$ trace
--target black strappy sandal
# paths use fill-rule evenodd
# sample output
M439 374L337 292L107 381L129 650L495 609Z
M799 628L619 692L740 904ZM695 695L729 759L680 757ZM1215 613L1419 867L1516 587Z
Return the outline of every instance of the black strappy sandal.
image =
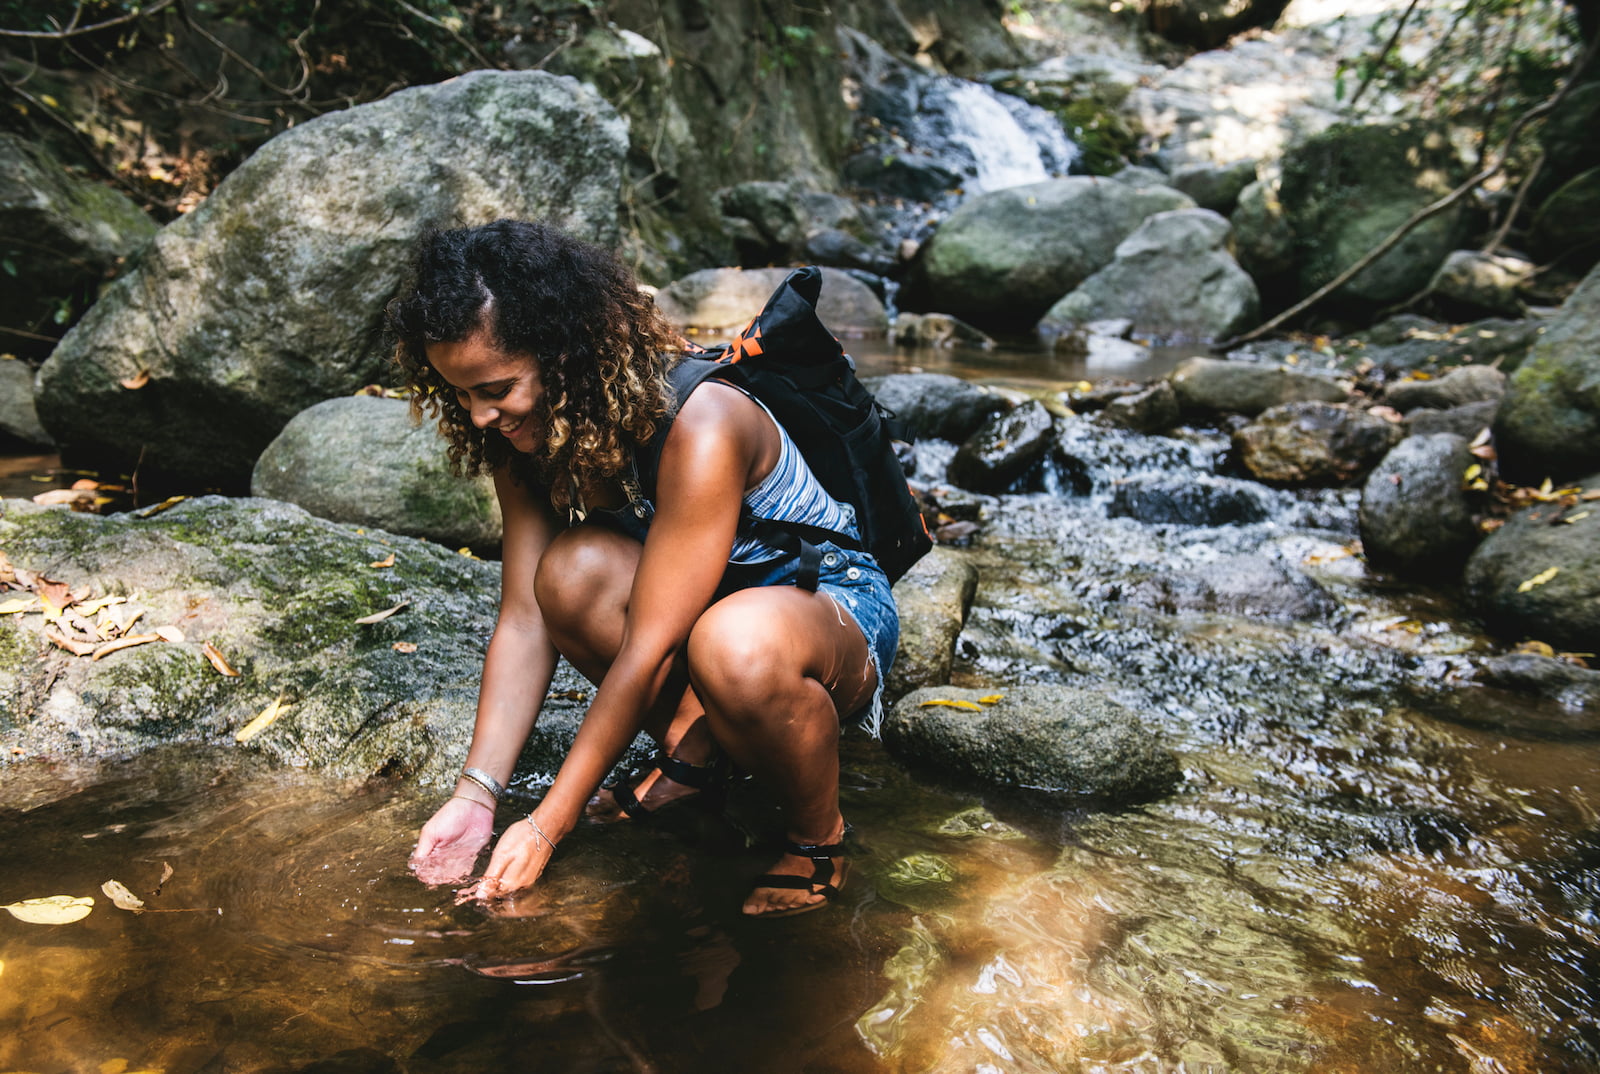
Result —
M646 820L663 810L684 802L694 801L717 806L733 775L733 765L727 756L719 752L707 764L695 765L672 757L662 750L645 766L630 770L624 778L608 789L621 812L631 820ZM652 769L659 771L662 777L684 786L690 787L702 793L675 799L656 809L645 808L634 789Z
M841 862L836 871L834 861L843 857L848 853L845 843L852 829L846 826L844 839L835 844L802 844L786 840L782 846L786 853L810 859L814 865L813 873L809 878L791 874L765 874L756 878L751 889L768 888L804 890L824 896L816 901L789 908L757 914L747 915L758 919L788 917L819 909L825 906L840 894L840 888L849 873L848 861Z

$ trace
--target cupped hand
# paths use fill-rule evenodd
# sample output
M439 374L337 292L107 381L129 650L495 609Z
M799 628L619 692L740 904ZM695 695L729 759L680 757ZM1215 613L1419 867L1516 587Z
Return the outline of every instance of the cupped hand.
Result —
M539 878L553 855L554 846L538 834L528 820L522 819L509 826L497 842L484 875L477 883L459 893L461 899L492 900L503 899L532 886Z
M450 798L424 826L409 863L414 874L423 882L430 885L458 882L470 875L479 854L492 835L494 814L486 805L460 798Z

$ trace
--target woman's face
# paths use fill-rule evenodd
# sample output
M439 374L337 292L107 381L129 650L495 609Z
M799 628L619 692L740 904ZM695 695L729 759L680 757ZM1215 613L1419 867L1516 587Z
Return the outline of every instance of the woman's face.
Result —
M499 431L518 452L532 454L543 435L533 417L534 406L542 391L536 360L530 355L508 353L495 346L488 332L480 331L462 341L431 343L426 346L427 359L441 377L455 390L458 403L469 412L472 423L480 429Z

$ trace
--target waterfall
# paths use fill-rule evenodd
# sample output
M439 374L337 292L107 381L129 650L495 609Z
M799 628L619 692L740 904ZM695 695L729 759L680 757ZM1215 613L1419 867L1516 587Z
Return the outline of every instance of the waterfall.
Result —
M982 84L942 77L923 92L909 138L918 148L938 154L942 151L967 165L960 170L971 176L967 185L969 192L988 191L1041 181L1066 172L1078 151L1053 115L1039 108Z

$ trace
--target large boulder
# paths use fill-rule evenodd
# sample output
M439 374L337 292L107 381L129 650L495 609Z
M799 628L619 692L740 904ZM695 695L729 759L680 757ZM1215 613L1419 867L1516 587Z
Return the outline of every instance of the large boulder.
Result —
M1259 318L1260 302L1255 284L1227 251L1228 220L1208 209L1184 209L1153 214L1116 248L1114 260L1052 306L1043 318L1046 325L1083 323L1103 319L1127 319L1136 333L1168 339L1209 340L1230 337L1250 327Z
M894 596L900 619L899 649L885 687L891 699L925 686L938 686L949 682L956 640L969 612L978 582L978 571L969 558L952 549L935 547L894 584Z
M1282 486L1311 486L1343 483L1365 476L1405 434L1399 424L1364 410L1346 405L1315 402L1287 403L1267 410L1233 435L1233 446L1240 463L1259 480Z
M994 691L937 687L918 690L896 702L883 727L885 745L899 756L955 776L1004 787L1053 791L1122 803L1146 801L1170 793L1182 780L1179 763L1135 713L1095 691L1054 685L1019 685Z
M26 361L8 358L0 360L0 434L26 445L46 446L51 444L50 437L38 420L34 396L35 372Z
M1300 372L1286 366L1252 362L1197 357L1184 360L1168 377L1184 413L1199 415L1233 413L1254 416L1272 407L1291 402L1343 403L1351 397L1352 389L1347 383L1324 375Z
M1481 543L1468 561L1464 578L1468 599L1494 630L1511 637L1529 636L1556 646L1589 653L1600 651L1600 505L1581 496L1600 491L1600 473L1594 473L1576 485L1584 491L1556 502L1538 504L1520 511Z
M1466 471L1477 462L1466 439L1446 433L1410 437L1395 446L1369 476L1363 487L1359 512L1361 543L1369 562L1377 567L1425 577L1455 579L1481 537L1467 489Z
M960 443L978 430L988 419L1008 409L1007 400L988 388L947 374L907 373L867 379L865 383L874 393L880 404L895 415L912 439L938 438Z
M0 269L4 272L6 300L0 307L0 327L15 330L6 336L4 346L39 361L49 352L50 344L32 336L54 337L93 303L103 284L122 270L124 262L154 236L158 226L129 199L109 186L73 176L43 150L9 133L0 133Z
M1071 177L995 191L969 199L951 214L923 247L909 282L907 304L946 312L981 325L1030 326L1054 303L1112 260L1117 246L1149 216L1161 211L1194 207L1190 198L1166 186L1137 187L1083 177Z
M1569 476L1600 469L1600 269L1593 269L1549 324L1527 358L1510 378L1507 392L1497 416L1495 430L1504 468L1509 474L1536 481L1545 476Z
M539 73L478 71L441 84L402 91L381 101L313 119L271 140L219 185L204 205L160 231L135 270L118 281L53 353L40 372L39 414L45 426L73 457L126 471L137 464L144 480L173 479L187 485L243 487L260 452L296 412L385 376L381 310L400 282L416 239L428 225L440 222L482 223L503 217L541 218L588 240L611 244L618 237L616 206L627 133L613 109L576 81Z
M446 460L446 445L433 422L415 423L405 400L360 395L321 402L296 415L263 452L252 473L251 495L295 503L318 517L433 540L453 548L464 546L485 547L497 544L502 533L498 502L490 478L467 479L453 475Z
M1445 134L1412 124L1358 126L1338 125L1286 152L1278 194L1299 251L1299 293L1307 295L1329 282L1370 251L1413 214L1445 194L1459 181L1463 170ZM1458 242L1462 219L1459 207L1437 214L1409 232L1400 243L1336 291L1329 301L1363 309L1400 302L1423 290Z
M426 542L321 520L290 504L267 500L208 497L188 500L160 513L99 516L12 500L0 501L0 539L12 578L42 575L69 588L81 608L102 597L124 598L90 617L127 623L133 636L176 628L173 638L95 655L75 655L47 640L55 628L38 611L0 617L0 726L8 745L36 756L114 756L168 743L207 743L259 752L277 761L351 777L412 774L437 783L453 782L470 738L485 646L494 624L500 567ZM524 771L552 771L574 735L588 686L565 664L523 760ZM249 733L244 729L275 702L283 703L277 718ZM237 675L227 675L208 657L207 646Z
M713 268L696 271L661 290L656 297L658 307L671 323L678 328L717 332L741 329L762 311L768 299L793 270L782 268ZM883 303L867 286L846 271L822 267L822 284L817 306L818 317L836 336L883 336L888 330L888 317Z

